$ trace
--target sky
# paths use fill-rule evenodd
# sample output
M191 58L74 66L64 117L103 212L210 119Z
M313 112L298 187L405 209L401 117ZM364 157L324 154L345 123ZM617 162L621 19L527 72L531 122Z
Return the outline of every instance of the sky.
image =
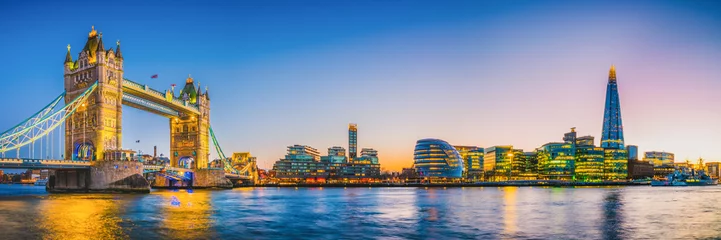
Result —
M106 48L115 47L114 40L121 40L126 78L162 91L174 84L182 85L188 74L209 90L211 99L211 124L225 153L250 151L264 169L285 155L287 146L295 144L311 145L324 153L329 146L347 146L347 123L358 123L358 148L376 148L383 169L398 170L412 165L414 143L421 138L440 138L454 145L492 146L509 145L530 151L548 142L558 141L574 126L580 135L596 136L599 144L609 66L616 65L626 144L639 145L639 151L666 151L676 153L676 161L691 160L721 161L721 4L714 1L444 1L367 0L363 1L116 1L109 2L9 1L0 2L0 93L6 101L0 112L0 129L10 128L40 109L63 91L63 60L69 43L75 60L92 26L103 34ZM123 147L149 153L156 144L160 153L169 154L168 119L128 107L123 108Z

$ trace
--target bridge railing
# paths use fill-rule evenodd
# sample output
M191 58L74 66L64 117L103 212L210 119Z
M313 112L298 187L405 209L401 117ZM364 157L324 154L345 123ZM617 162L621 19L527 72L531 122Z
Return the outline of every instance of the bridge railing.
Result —
M0 158L0 162L4 163L27 164L32 164L55 165L90 165L89 161L67 160L44 159L29 159L7 158Z

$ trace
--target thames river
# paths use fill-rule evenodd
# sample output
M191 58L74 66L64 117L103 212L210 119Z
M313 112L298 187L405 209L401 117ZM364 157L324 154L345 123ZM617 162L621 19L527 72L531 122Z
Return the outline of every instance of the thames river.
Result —
M155 190L148 194L46 194L43 187L12 185L0 185L0 239L137 239L160 238L189 239L454 239L692 239L721 237L721 217L720 210L721 187L677 187L655 188L646 186L601 188L490 187L442 188L241 188L230 190Z

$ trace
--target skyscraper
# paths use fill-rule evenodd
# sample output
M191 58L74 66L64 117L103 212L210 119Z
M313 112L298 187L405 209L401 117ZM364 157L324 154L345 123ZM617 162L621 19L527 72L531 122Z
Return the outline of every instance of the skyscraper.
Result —
M601 147L608 149L625 149L623 133L623 128L621 114L620 103L615 68L612 64L609 73L606 95L605 107L601 143Z
M348 135L349 139L349 160L354 161L357 157L357 124L351 123L349 125Z

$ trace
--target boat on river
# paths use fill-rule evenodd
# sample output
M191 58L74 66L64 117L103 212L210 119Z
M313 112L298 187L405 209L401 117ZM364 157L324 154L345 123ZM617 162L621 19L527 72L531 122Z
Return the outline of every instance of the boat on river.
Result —
M39 179L33 184L36 186L46 186L46 185L48 181L48 179Z
M718 179L714 179L707 175L703 171L699 171L691 170L691 174L684 172L680 172L677 170L673 173L668 175L665 180L654 180L651 182L651 186L707 186L718 185Z

